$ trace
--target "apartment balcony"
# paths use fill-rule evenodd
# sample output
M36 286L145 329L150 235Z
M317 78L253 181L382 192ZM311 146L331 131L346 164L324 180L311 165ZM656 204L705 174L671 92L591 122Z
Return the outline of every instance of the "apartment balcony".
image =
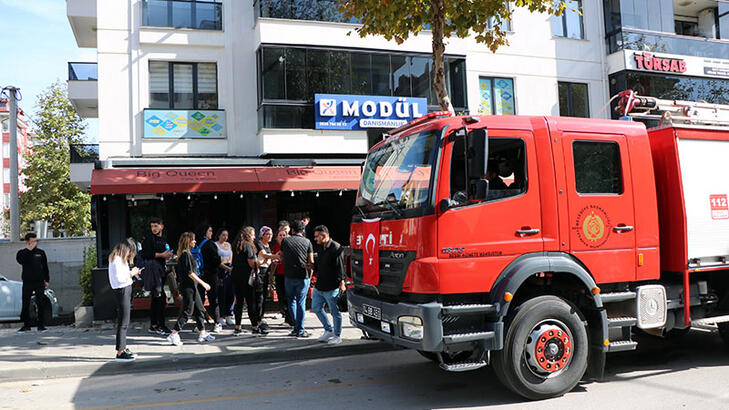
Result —
M282 19L319 21L358 24L360 20L351 18L345 18L339 9L339 0L294 1L290 0L255 0L254 4L256 17Z
M97 63L68 62L68 95L71 102L74 106L81 117L88 118L98 118L98 72Z
M85 191L89 188L91 181L91 176L95 165L95 161L99 159L99 144L70 144L70 179L73 184Z
M608 36L609 54L625 49L630 50L657 52L700 57L727 58L729 54L729 39L716 39L694 36L680 35L633 28L624 28L619 31Z
M153 27L176 28L183 28L201 30L208 30L219 31L223 29L222 24L223 19L222 12L222 6L221 2L209 1L171 0L143 0L143 26Z
M67 17L79 47L97 48L97 0L67 0Z

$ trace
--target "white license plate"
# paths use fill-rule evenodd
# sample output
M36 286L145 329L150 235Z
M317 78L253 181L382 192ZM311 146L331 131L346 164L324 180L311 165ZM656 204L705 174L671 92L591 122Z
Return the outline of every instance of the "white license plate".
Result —
M369 317L379 320L381 319L381 310L380 308L365 304L362 305L363 313L363 314Z

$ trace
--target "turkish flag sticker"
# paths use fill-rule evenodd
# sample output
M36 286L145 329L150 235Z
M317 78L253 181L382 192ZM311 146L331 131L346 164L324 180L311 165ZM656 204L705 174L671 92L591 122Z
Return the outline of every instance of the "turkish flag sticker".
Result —
M364 239L363 252L363 283L376 286L379 284L379 246L380 224L380 219L363 219L363 235Z

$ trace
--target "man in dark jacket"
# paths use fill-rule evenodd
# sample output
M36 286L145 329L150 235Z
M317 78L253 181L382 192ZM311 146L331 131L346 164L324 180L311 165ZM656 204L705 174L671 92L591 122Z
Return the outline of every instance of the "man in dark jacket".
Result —
M203 281L210 285L210 289L207 291L208 301L208 305L207 310L209 315L214 319L215 327L219 327L222 307L218 303L218 297L219 287L221 283L219 277L218 273L221 263L221 259L218 252L218 249L212 237L203 244L200 251L203 259L203 267L202 277ZM200 295L204 303L205 298L203 293Z
M312 265L314 261L313 254L313 247L310 241L304 237L305 225L300 221L294 221L291 226L292 236L284 238L281 245L281 249L284 261L285 287L289 305L289 310L294 324L294 328L289 336L302 337L309 337L310 335L304 327L306 297L310 285Z
M145 238L142 243L141 257L144 261L145 270L141 273L144 285L144 289L151 292L150 323L149 332L154 334L167 335L172 332L166 325L165 319L166 297L164 290L164 285L167 277L166 266L166 261L170 259L173 254L169 247L163 234L164 224L160 218L154 217L150 219L150 228L151 232Z
M50 315L50 302L45 295L45 291L49 286L49 272L47 258L45 252L37 247L38 240L36 234L31 232L25 235L26 248L19 251L16 256L17 262L22 265L22 302L21 319L24 323L23 327L17 331L23 333L31 330L30 314L29 313L31 296L35 292L35 298L38 309L38 332L47 332L47 330L44 325L45 318Z
M324 328L325 332L317 341L322 342L327 342L332 345L341 343L342 317L338 307L337 300L340 294L346 292L345 272L342 248L339 243L331 239L328 228L324 225L320 225L314 228L314 232L318 255L315 266L316 280L315 288L312 295L312 310L318 317ZM333 318L334 325L333 328L324 310L325 302L329 307L330 312Z

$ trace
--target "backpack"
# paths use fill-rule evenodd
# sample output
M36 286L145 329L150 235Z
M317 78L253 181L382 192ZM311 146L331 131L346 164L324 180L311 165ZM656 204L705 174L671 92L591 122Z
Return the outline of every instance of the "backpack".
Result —
M203 259L202 255L201 250L203 246L208 240L208 238L205 238L198 246L190 249L190 252L197 262L198 268L197 274L200 276L203 269Z

